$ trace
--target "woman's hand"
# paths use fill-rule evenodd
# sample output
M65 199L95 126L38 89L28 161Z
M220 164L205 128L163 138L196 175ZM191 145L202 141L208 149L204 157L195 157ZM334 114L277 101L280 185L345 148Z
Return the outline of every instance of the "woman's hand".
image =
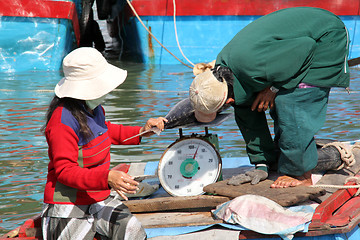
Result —
M274 100L276 96L276 93L272 92L270 89L270 87L267 88L259 92L251 107L252 112L253 111L257 109L259 113L260 112L265 111L269 108L268 107L271 109L273 108L275 104Z
M162 117L159 117L155 119L154 118L150 118L142 128L141 128L139 133L147 132L142 135L143 136L147 137L152 135L155 133L152 131L148 131L150 130L154 127L156 127L160 132L164 130L164 123L168 121L166 118Z
M135 194L138 189L138 187L136 187L140 184L131 177L131 176L124 172L115 170L110 170L109 174L108 175L108 182L109 186L115 190L123 199L128 200L124 193L133 194Z

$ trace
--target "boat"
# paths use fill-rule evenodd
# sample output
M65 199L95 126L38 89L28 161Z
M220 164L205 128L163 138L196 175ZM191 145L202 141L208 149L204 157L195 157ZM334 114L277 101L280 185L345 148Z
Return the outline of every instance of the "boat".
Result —
M92 6L93 0L17 0L13 1L0 1L0 27L1 31L0 44L0 73L16 73L28 71L59 71L61 68L62 58L78 46L91 46L94 41L102 38L100 31L94 23L92 15ZM89 29L93 29L98 30L89 33Z
M250 230L238 225L230 224L220 219L215 218L211 211L217 206L227 202L232 198L225 196L209 194L192 196L171 196L161 187L148 197L134 198L124 202L144 226L149 239L159 240L164 239L185 239L189 240L200 239L254 239L261 240L282 239L277 235L268 235ZM329 188L324 195L324 189L315 192L322 194L314 194L312 200L317 200L319 204L313 213L311 221L304 230L295 233L293 240L329 240L342 239L353 240L360 239L360 196L356 195L359 185L353 188L335 189ZM0 239L41 239L41 220L40 215L36 215L17 228L0 237ZM126 172L131 175L150 176L146 184L155 184L159 161L151 161L149 162L121 163L112 168ZM222 179L226 179L242 169L247 169L251 166L247 157L222 159ZM342 179L354 171L359 173L360 167L360 162L347 171L343 171L340 176L336 174L335 178ZM355 158L360 160L360 149L354 149ZM333 175L326 175L322 177L335 179ZM351 187L354 183L350 182L343 186ZM301 191L300 187L295 187L295 192ZM215 185L224 180L219 180ZM94 239L100 239L97 235ZM360 174L355 174L356 178Z
M79 15L80 0L70 1L49 1L39 0L35 1L25 0L17 0L15 1L0 1L0 16L2 37L0 39L1 52L0 65L0 72L8 72L6 73L29 71L35 70L40 71L51 71L60 69L62 60L64 56L78 45L80 40Z
M283 0L255 0L249 1L229 0L223 1L215 0L203 1L183 0L179 1L173 0L157 0L155 5L153 1L145 0L119 0L114 4L110 5L105 9L112 9L112 11L102 11L102 19L107 19L110 36L118 39L122 50L121 59L153 64L183 64L191 68L198 63L207 63L213 61L221 50L233 37L240 30L251 22L259 17L284 8L305 6L322 8L330 11L339 16L347 27L351 41L349 59L360 57L360 40L357 25L360 18L359 13L360 1L356 0L341 1L335 0L299 0L295 1ZM98 11L106 8L98 7Z

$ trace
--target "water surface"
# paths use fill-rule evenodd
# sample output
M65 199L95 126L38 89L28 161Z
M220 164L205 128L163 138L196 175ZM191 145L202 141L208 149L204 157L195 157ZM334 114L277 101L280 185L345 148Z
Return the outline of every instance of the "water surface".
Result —
M40 212L43 196L43 191L46 179L48 159L46 141L39 129L44 123L44 116L48 105L53 96L53 89L55 85L62 77L60 72L30 72L21 74L0 74L0 211L0 235L22 224L26 219ZM188 89L193 77L192 70L182 65L154 66L139 64L122 63L114 60L114 64L128 70L128 78L122 85L108 96L104 105L107 115L107 119L115 123L131 125L143 125L149 117L165 116L169 109L179 101L187 96ZM318 137L325 138L331 138L343 141L352 141L360 138L359 115L360 111L359 104L360 71L352 68L352 75L350 95L343 89L332 89L329 102L327 121L323 129L319 132ZM177 130L167 130L160 135L149 138L144 138L142 144L138 146L114 146L111 151L113 166L121 162L145 161L158 160L165 149L169 145L178 137ZM243 139L232 117L220 126L209 129L213 133L218 134L220 145L220 153L222 157L246 157ZM193 132L202 133L204 129L184 129L185 135Z

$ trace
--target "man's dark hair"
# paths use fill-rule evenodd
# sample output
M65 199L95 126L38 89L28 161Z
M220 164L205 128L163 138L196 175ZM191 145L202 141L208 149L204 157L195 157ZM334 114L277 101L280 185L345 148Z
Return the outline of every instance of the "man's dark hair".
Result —
M222 82L225 80L227 84L228 88L228 98L234 98L233 85L234 80L234 76L230 68L224 66L218 65L217 65L211 70L213 71L213 75L217 78L218 81Z

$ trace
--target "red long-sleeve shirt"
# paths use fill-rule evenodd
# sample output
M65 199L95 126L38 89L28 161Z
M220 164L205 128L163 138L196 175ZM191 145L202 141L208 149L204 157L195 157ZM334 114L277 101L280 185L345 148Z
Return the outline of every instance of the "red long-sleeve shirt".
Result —
M45 131L46 138L48 145L48 153L50 161L48 167L48 173L44 196L44 202L52 204L65 204L86 205L101 201L107 198L110 192L107 182L110 164L110 148L111 144L122 144L123 140L134 135L138 134L141 127L137 126L126 126L114 124L105 121L105 113L101 105L94 109L94 115L88 115L88 124L94 135L89 141L83 138L79 131L79 124L70 112L70 111L61 106L54 111ZM136 137L126 142L127 145L140 143L140 138Z

